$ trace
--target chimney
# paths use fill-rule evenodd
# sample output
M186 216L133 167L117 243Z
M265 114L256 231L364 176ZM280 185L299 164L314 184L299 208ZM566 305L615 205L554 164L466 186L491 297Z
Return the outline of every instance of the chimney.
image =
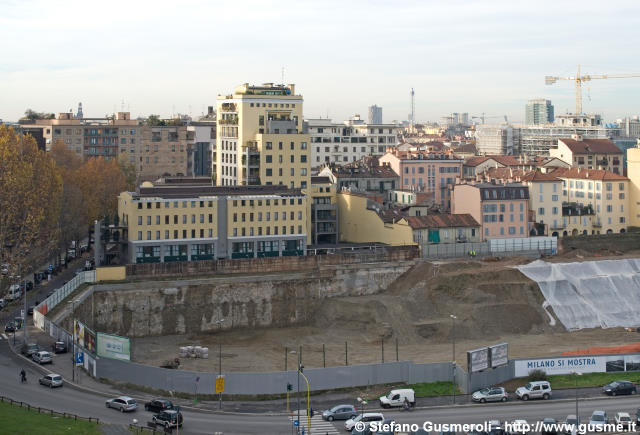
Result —
M583 136L578 134L575 134L575 133L571 135L571 139L578 141L583 141Z

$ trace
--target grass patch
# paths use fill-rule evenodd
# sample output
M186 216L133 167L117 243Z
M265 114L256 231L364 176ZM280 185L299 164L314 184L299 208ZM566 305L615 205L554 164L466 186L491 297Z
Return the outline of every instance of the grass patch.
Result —
M441 382L424 383L420 383L408 385L407 388L413 388L416 397L424 397L447 396L453 394L453 383L450 381L439 381ZM462 394L457 385L455 389L456 394Z
M572 375L555 375L549 376L549 380L553 389L558 389L575 388L576 384L576 377L578 387L590 387L603 386L617 380L626 380L635 383L640 383L640 372L614 372L610 373L587 373L580 376Z
M33 409L29 410L18 405L12 405L6 402L0 402L0 420L2 423L2 433L19 434L31 434L38 433L54 435L62 434L87 435L100 434L99 425L94 422L90 422L82 420L75 420L71 418L67 418L57 415L38 413L37 409Z
M609 373L586 373L580 376L573 375L569 374L565 375L552 375L548 376L552 389L566 389L575 388L576 384L576 377L578 388L595 387L603 386L617 380L625 380L630 381L636 384L640 384L640 372L613 372ZM516 378L504 382L498 385L503 387L509 392L513 392L519 387L528 384L528 378Z

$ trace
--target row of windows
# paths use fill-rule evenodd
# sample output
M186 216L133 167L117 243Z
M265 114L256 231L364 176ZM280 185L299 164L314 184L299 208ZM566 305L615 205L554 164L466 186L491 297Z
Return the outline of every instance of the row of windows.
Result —
M152 221L154 220L152 216L146 216L146 220L142 216L138 216L138 225L143 225L143 221L147 220L146 221L146 225L153 225ZM164 224L166 225L170 224L171 219L169 215L164 215ZM155 225L161 225L161 216L156 214L155 219ZM205 223L205 214L199 214L199 223ZM173 224L178 224L180 219L179 220L179 215L173 215ZM188 220L188 215L182 215L182 224L187 224ZM196 215L192 213L190 220L192 224L196 224ZM208 223L213 223L213 214L208 214Z
M255 217L259 222L263 220L263 212L259 212L255 214L253 213L240 213L240 222L246 222L248 217L248 222L254 222ZM265 212L265 220L270 222L272 214L271 212ZM287 212L283 211L281 213L281 220L286 221L287 219ZM289 215L289 220L295 220L295 212L291 211ZM273 220L278 221L279 212L273 212ZM297 216L298 220L302 220L303 216L302 211L298 211ZM233 222L238 222L238 213L233 213Z
M268 141L265 144L266 151L267 150L272 150L273 148L273 143ZM302 150L306 150L307 148L307 142L301 142L300 145L300 149ZM278 149L283 151L284 147L283 142L278 142ZM295 150L295 142L291 141L293 142L290 142L290 150Z
M496 214L487 214L483 215L483 222L487 223L500 222L504 222L505 220L504 214L494 215ZM515 215L510 213L509 218L509 222L514 222L515 220ZM520 212L519 217L519 221L522 222L524 221L524 214Z
M460 173L460 166L440 166L439 169L439 173ZM428 175L432 175L435 176L435 165L429 165L427 168ZM419 166L417 171L420 175L425 173L424 166ZM416 173L416 167L411 165L411 173L414 174ZM409 167L405 166L404 171L405 175L409 173Z
M572 188L583 189L586 187L591 190L593 189L593 182L587 182L580 180L569 180L569 187ZM607 182L609 183L605 183L605 187L606 191L613 191L613 183ZM618 183L618 190L624 191L625 183L620 182L622 183ZM601 183L596 181L595 186L597 191L601 191ZM563 188L566 188L567 180L563 180Z
M164 230L164 236L165 237L161 238L161 231L146 231L146 239L143 239L143 231L138 231L138 240L164 240L177 239L181 238L184 239L191 238L205 238L206 233L208 238L213 238L213 229L210 228L205 232L204 228L197 231L193 228L190 232L187 230L173 230L173 233L169 230ZM155 238L151 237L155 234Z
M509 228L508 226L508 233L509 235L513 235L517 234L517 227L510 226ZM522 235L524 234L524 227L520 225L519 230L519 234ZM504 227L500 227L500 235L505 235L505 229ZM489 236L489 228L485 228L485 236Z
M498 204L483 204L483 212L486 213L496 213L498 210ZM506 205L504 204L499 204L499 208L500 212L504 213L506 210ZM510 212L514 212L515 206L514 208L514 203L509 203L509 210ZM522 212L524 211L524 203L520 202L519 207L519 211Z
M173 203L173 208L189 208L189 202L191 208L195 208L199 206L200 208L213 206L213 201L164 201L164 208L171 208L171 204ZM154 202L144 202L146 205L146 209L152 209ZM155 208L160 210L162 202L155 202ZM143 202L138 202L137 209L143 209Z
M279 200L277 199L270 200L270 199L265 200L265 205L270 206L272 200L274 206L278 206L280 204L284 206L288 204L291 205L295 205L297 200L298 206L303 204L303 198L289 198L288 200L285 198ZM243 207L249 205L247 206L253 207L257 203L258 206L262 206L263 200L233 200L232 204L234 208L239 206Z
M273 175L273 170L272 168L268 168L265 170L266 174L264 174L268 177L272 177ZM300 176L307 176L307 168L301 168L300 171ZM278 176L282 177L283 175L283 168L278 168ZM290 168L290 176L295 176L295 168Z
M287 235L287 226L281 226L281 232L279 233L279 226L270 227L270 226L265 227L264 234L263 233L263 227L261 226L255 229L251 227L247 229L241 228L239 233L237 228L233 228L233 236L236 237L240 236L244 236L281 235ZM298 233L295 232L295 226L291 225L289 228L289 235L298 234L303 234L302 225L297 226Z
M542 216L545 215L545 209L544 207L540 207L538 210L538 215ZM559 214L559 208L557 207L552 207L552 215L556 215Z
M250 103L250 107L271 107L278 108L278 103ZM295 108L295 104L294 103L288 104L290 103L280 103L279 106L281 108L289 108L291 105L291 108Z
M377 130L377 134L384 134L384 129L382 128L369 128L368 130L370 134L376 134L376 130ZM332 128L332 133L339 133L342 129L343 128ZM324 127L317 127L316 129L318 133L324 133ZM392 134L393 133L391 128L388 129L388 134ZM313 132L315 127L311 127L309 131ZM354 131L359 132L360 130L361 129L357 129ZM329 130L328 127L327 130ZM346 130L349 131L351 130Z
M267 154L266 156L265 154L265 159L266 163L272 163L273 161L273 156L269 154ZM300 163L307 163L307 156L306 154L302 154L301 156L300 154ZM295 163L295 155L291 154L290 157L290 163ZM283 163L283 156L279 155L278 161L279 163Z

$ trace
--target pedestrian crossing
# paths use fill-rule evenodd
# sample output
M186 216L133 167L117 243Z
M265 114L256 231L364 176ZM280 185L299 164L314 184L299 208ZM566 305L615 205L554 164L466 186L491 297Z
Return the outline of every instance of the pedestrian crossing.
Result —
M305 435L339 435L340 433L334 425L334 423L323 420L321 415L315 414L310 421L310 432L308 432L309 424L308 426L309 421L306 415L306 410L301 410L300 417L300 434L303 428ZM297 419L297 412L292 410L292 415L288 416L292 425L293 421Z

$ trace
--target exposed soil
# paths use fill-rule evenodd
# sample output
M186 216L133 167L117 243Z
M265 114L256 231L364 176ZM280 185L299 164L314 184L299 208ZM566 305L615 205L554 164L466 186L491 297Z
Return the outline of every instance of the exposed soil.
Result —
M209 347L209 359L181 358L181 370L217 371L219 362L218 344L222 343L222 363L224 371L265 371L284 370L296 367L301 346L304 367L317 367L380 362L384 351L384 361L396 361L396 342L399 359L420 362L438 362L451 360L453 344L453 321L449 315L455 314L455 339L456 361L466 367L466 350L508 341L510 357L553 356L565 351L599 345L617 345L640 341L640 334L619 328L606 330L596 329L568 332L560 325L550 326L548 317L541 307L543 297L537 286L514 267L532 260L514 257L497 261L463 260L419 263L399 278L384 292L378 295L327 299L308 325L282 328L245 329L206 335L180 335L133 339L133 359L155 365L178 356L180 346L195 345ZM569 248L551 261L581 261L589 255L586 251ZM640 256L637 251L611 257L613 258Z

